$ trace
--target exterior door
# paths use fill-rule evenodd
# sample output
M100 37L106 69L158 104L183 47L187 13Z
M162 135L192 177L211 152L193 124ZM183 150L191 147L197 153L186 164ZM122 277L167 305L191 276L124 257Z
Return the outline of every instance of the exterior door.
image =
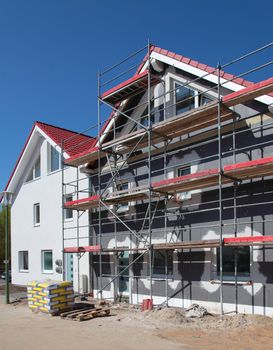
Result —
M73 282L73 254L68 254L70 253L66 254L66 280L69 281Z
M128 269L124 271L124 273L120 275L119 279L118 294L121 295L128 296L129 294L129 269ZM119 255L118 260L118 273L121 273L124 269L129 263L129 252L123 252Z

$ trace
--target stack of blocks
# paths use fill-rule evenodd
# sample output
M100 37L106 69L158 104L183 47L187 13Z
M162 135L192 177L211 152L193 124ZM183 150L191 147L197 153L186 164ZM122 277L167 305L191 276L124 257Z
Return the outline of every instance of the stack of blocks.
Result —
M74 303L74 297L73 286L72 282L66 281L63 282L59 281L48 280L44 281L32 281L27 284L28 302L28 307L34 311L40 311L46 313L53 314L57 314L63 311L69 311L73 309Z

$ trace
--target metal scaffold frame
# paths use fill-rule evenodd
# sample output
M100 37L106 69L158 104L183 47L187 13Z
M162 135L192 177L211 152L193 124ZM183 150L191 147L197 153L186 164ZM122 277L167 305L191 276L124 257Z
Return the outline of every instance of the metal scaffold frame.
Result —
M247 170L236 170L236 152L244 152L244 148L236 148L236 137L247 131L240 128L240 121L235 110L236 105L273 91L273 83L270 79L255 87L243 89L241 92L222 97L224 84L271 65L273 61L268 62L222 82L223 69L272 47L271 43L220 66L220 62L215 70L181 85L187 87L193 82L197 82L212 74L217 75L217 83L203 92L198 92L198 96L213 90L217 95L217 99L188 113L184 113L181 119L174 117L154 125L152 121L152 104L156 100L152 95L152 86L161 79L155 77L151 65L151 53L153 47L148 40L148 45L103 72L98 72L98 106L97 125L89 129L93 130L97 126L97 145L78 157L62 162L62 189L63 221L64 223L64 209L70 207L65 205L64 198L68 186L75 186L73 192L78 198L69 206L77 211L76 237L78 258L78 272L79 268L80 251L89 251L80 245L79 220L82 211L97 207L98 213L97 223L86 225L92 229L97 225L96 246L92 240L91 244L100 249L88 250L99 255L99 286L98 295L101 299L103 290L113 283L139 259L144 255L148 254L149 270L150 292L150 299L153 299L153 251L215 247L219 248L220 258L220 294L221 314L224 315L223 284L223 246L228 245L252 245L254 241L230 242L223 237L223 227L233 227L235 239L237 236L238 226L246 223L237 221L237 188L244 179L261 176L268 176L273 169L268 164L262 165L264 170L252 170L255 165L250 162ZM168 212L167 205L179 190L187 188L187 183L190 189L218 187L218 199L214 201L214 208L194 210L195 213L219 211L218 224L191 226L191 230L213 227L219 229L219 240L167 242L167 218L175 214ZM167 175L167 156L177 152L177 144L180 144L180 151L192 149L200 145L208 145L216 140L218 144L217 156L219 168L200 174L200 178L182 176L181 183L168 180ZM146 124L142 124L142 117L133 119L129 113L140 104L125 110L123 104L115 100L116 90L110 89L109 96L101 91L105 86L137 67L138 71L130 81L130 85L119 84L118 93L125 96L136 96L146 90L148 99L142 104L147 107ZM141 252L123 270L110 277L110 281L103 285L102 256L106 253L117 253L122 251ZM147 209L142 218L142 229L148 219L148 229L137 232L130 227L130 219L118 216L117 209L120 204L136 200L145 201ZM147 187L123 190L120 172L129 164L137 164L144 161L147 167ZM102 217L102 209L106 209L115 221L115 249L104 248L102 243L103 227L107 224ZM89 188L80 191L78 166L82 164L97 161L96 169L90 172L89 179L97 178L97 186L94 192ZM143 63L135 65L121 74L103 83L102 77L139 54L146 51L146 57ZM152 225L155 216L164 218L165 243L154 244ZM117 223L121 223L126 228L131 242L135 242L135 247L117 247ZM128 122L137 125L138 129L121 138L118 134L122 126L116 125L116 115L122 116ZM153 159L164 159L164 180L159 184L151 181L156 172L152 168ZM113 128L109 131L103 128L104 122L101 116L102 105L112 108ZM230 183L234 185L233 206L224 206L226 200L223 196L223 186ZM65 168L64 164L77 167L77 181L65 182ZM233 208L233 223L225 223L223 219L223 211ZM189 133L215 125L207 132L207 139ZM229 136L232 140L232 150L222 151L222 141ZM232 154L234 166L223 166L223 157ZM107 160L110 177L109 181L103 182L106 173L102 158ZM258 126L251 126L251 130L262 130L273 127L273 123ZM166 303L168 306L168 270L166 253ZM141 158L134 152L145 147L147 155ZM237 253L235 249L235 287L237 288ZM159 96L165 99L168 94L173 93L175 89L166 90ZM157 204L161 198L164 202L164 209L158 212ZM180 166L196 164L199 159L194 159L189 162L178 164ZM63 262L65 254L65 229L63 223ZM172 142L177 137L185 134L189 135L185 140ZM273 239L264 241L259 240L254 244L273 244ZM79 199L79 192L91 194L87 199ZM102 138L112 134L113 140L102 142ZM270 141L255 145L255 147L270 145ZM177 104L166 107L164 102L163 113ZM198 122L199 116L208 117L203 122ZM106 192L111 186L114 190L110 194ZM64 145L67 140L63 140L62 151L64 156ZM216 156L214 155L203 158L209 160ZM180 232L188 229L180 227ZM182 207L186 210L191 204ZM155 146L163 142L164 146ZM180 129L173 129L176 124ZM195 180L197 187L192 187ZM65 268L62 275L65 279ZM183 216L189 214L184 211ZM88 237L90 242L90 232Z

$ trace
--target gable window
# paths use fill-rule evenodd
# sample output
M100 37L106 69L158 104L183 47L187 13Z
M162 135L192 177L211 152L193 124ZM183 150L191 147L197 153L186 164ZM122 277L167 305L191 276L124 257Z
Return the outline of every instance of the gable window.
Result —
M45 273L53 273L53 257L52 250L43 250L42 253L42 272Z
M40 224L40 203L35 203L34 206L34 226L39 226Z
M237 273L238 277L246 277L250 276L250 247L223 247L223 275L225 279L234 278L235 274L236 256L236 249L237 251ZM217 275L220 276L220 250L221 249L217 248Z
M179 84L175 82L175 101L176 115L177 115L195 108L195 91Z
M19 271L22 272L26 272L30 269L29 268L28 251L19 251Z
M153 251L153 257L152 272L154 277L160 277L173 274L173 253L172 251L162 250L157 250Z
M39 156L35 163L32 167L30 172L26 180L26 182L32 181L32 180L40 178L41 174L40 157L41 156Z
M73 210L69 208L70 209L64 209L64 218L65 220L69 220L73 219ZM71 195L66 195L65 198L65 202L68 202L73 201L73 196Z
M48 144L49 147L48 152L48 170L49 172L53 172L60 169L61 167L61 158L60 154L56 149L56 148Z

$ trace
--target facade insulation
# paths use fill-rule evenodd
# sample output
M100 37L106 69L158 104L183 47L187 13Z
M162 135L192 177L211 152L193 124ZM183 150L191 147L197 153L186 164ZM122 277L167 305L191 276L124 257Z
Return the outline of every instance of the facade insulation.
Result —
M272 242L252 244L252 237L272 235L272 158L272 114L268 107L273 101L271 80L255 84L223 72L220 68L214 69L161 49L148 45L146 56L135 75L111 88L105 90L104 73L99 74L99 100L98 123L101 124L101 115L105 106L112 108L112 113L100 132L95 148L67 160L67 165L81 166L81 171L89 173L89 193L84 202L73 200L64 205L77 211L90 210L90 246L100 246L101 251L91 254L90 260L92 289L95 295L112 299L125 299L135 304L150 297L156 305L186 307L193 303L205 305L210 311L223 312L233 311L263 314L273 314L271 270L273 262ZM250 237L250 243L224 244L224 238Z

